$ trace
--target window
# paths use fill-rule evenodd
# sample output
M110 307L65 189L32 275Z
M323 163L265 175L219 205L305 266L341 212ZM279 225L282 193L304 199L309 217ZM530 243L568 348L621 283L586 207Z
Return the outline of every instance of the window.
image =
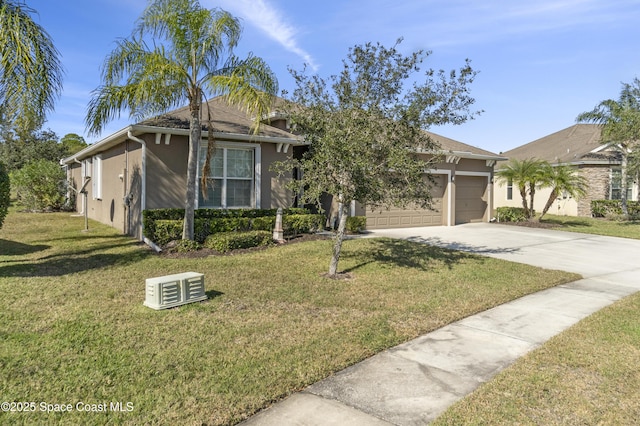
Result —
M621 169L611 169L610 190L610 200L620 200L622 196L622 192L621 185L622 181L621 174ZM627 176L627 193L626 200L632 200L632 194L634 181L633 176Z
M201 191L198 191L198 207L224 208L253 208L256 204L254 197L255 179L254 155L255 149L249 148L230 148L217 146L212 161L206 200ZM205 161L207 147L204 143L200 150L199 169L200 174Z
M93 157L91 174L92 180L92 193L93 199L102 199L102 155L97 155Z
M508 179L507 184L506 191L507 189L507 200L512 200L513 198L513 181L512 179Z

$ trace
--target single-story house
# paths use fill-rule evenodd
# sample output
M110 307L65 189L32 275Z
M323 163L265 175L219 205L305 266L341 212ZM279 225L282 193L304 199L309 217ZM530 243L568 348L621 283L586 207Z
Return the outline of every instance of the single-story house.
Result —
M564 193L558 197L550 209L549 214L573 216L591 216L591 200L621 199L621 161L619 153L609 150L601 141L601 127L595 124L576 124L572 126L503 153L506 158L523 160L534 158L547 161L552 164L562 164L575 166L588 183L587 195L577 200ZM521 207L522 203L518 190L509 182L497 182L494 201L496 207L504 206ZM534 207L535 212L541 212L551 192L551 188L544 188L536 191ZM627 200L638 200L638 183L631 177L628 182Z
M79 152L60 161L66 169L68 183L77 191L85 187L86 197L77 193L75 204L78 212L85 213L90 218L122 230L126 234L142 239L142 211L149 209L172 208L185 208L189 128L189 108L183 107L160 117L129 126L91 145ZM204 198L198 186L196 208L273 208L290 206L294 196L285 188L286 178L279 177L269 167L274 161L282 161L306 147L306 143L286 130L285 120L275 115L270 123L261 126L259 133L253 134L251 129L252 121L245 113L234 107L228 106L220 97L210 101L216 146L211 166L215 190L209 189L208 197ZM203 129L199 154L200 172L207 149L207 130Z
M184 208L186 187L189 125L189 109L184 107L159 117L131 125L62 160L70 186L74 188L76 209L90 218L110 225L142 240L142 212L147 209ZM263 123L258 134L251 134L252 120L243 112L227 104L219 97L208 102L211 107L216 148L212 164L215 191L210 189L206 199L197 188L196 208L269 208L288 207L295 203L295 197L285 186L288 179L295 178L296 170L290 176L280 177L269 168L272 163L293 156L298 156L308 149L306 142L289 131L286 117L276 113ZM354 202L351 215L367 215L367 228L449 225L478 221L489 221L491 215L493 171L496 162L504 157L434 134L430 134L442 147L441 162L428 171L437 179L433 195L433 209L393 209L386 211L372 211ZM199 159L202 166L207 144L207 129L203 128Z

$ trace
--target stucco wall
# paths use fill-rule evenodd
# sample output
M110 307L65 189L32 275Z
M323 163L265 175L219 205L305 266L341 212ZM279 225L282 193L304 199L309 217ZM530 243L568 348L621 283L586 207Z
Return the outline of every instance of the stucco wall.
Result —
M164 134L156 145L155 135L144 135L147 145L146 169L147 173L146 190L146 209L171 208L183 208L186 197L186 182L188 155L188 137L172 135L168 145Z
M261 173L261 208L266 208L291 207L294 201L292 192L285 188L287 180L292 178L292 173L289 173L283 177L279 177L277 173L271 170L271 164L277 161L284 161L293 155L293 146L288 147L287 153L283 152L277 152L277 144L267 143L260 143L262 160Z

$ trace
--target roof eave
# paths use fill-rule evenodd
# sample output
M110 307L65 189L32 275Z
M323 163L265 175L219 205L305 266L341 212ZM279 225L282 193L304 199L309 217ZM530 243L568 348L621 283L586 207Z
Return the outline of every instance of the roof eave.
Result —
M177 135L189 136L190 130L186 129L141 125L130 125L91 145L75 154L59 161L61 165L67 165L108 149L127 139L128 132L130 131L135 135L159 133ZM305 146L310 144L298 137L293 136L290 138L259 135L249 135L219 132L214 132L214 138L218 140L227 140L240 142L286 144L297 146ZM208 138L208 131L202 131L202 138Z

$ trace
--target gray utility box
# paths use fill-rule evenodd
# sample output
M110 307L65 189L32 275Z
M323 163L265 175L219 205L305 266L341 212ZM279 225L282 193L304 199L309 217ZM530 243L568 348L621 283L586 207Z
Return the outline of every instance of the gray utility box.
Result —
M194 302L206 300L204 281L204 274L193 272L186 272L180 274L170 275L146 279L146 295L144 305L150 308L158 310L165 309Z

